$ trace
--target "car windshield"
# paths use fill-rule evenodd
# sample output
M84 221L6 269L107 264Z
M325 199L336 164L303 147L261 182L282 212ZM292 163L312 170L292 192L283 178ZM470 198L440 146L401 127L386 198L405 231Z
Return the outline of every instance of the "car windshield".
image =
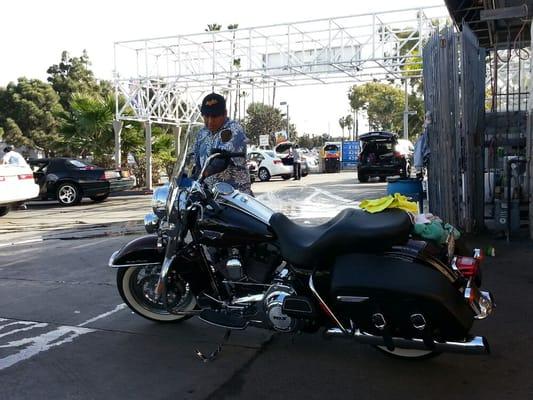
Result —
M84 162L79 160L74 159L70 159L67 161L67 165L77 168L95 168L95 166Z

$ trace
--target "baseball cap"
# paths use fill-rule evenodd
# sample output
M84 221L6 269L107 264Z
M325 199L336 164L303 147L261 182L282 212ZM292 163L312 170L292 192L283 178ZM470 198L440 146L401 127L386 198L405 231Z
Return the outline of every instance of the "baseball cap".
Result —
M212 116L216 117L224 114L226 110L226 102L223 96L219 94L215 93L211 93L204 97L201 107L201 114L203 115Z

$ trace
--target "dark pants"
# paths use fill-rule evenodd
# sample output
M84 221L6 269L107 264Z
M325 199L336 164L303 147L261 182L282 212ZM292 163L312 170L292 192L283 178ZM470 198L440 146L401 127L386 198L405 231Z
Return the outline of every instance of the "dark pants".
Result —
M294 162L293 165L293 174L294 180L300 180L301 178L301 163L299 162Z

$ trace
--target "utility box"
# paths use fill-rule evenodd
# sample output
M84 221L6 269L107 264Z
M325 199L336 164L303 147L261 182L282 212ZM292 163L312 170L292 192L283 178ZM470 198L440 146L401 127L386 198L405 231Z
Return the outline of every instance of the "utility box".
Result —
M520 226L520 204L519 200L512 200L509 205L510 205L510 214L508 211L508 205L507 201L503 201L495 198L494 203L494 216L495 228L496 230L505 231L509 230L511 232L519 230ZM509 223L509 217L510 219L510 226Z

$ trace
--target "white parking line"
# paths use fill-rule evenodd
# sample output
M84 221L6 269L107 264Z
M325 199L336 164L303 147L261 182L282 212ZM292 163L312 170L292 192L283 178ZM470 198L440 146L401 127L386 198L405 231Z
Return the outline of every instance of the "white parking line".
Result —
M4 344L0 344L0 349L16 349L22 347L18 352L9 355L0 359L0 370L8 368L22 361L26 360L50 349L64 344L71 343L77 338L85 334L95 332L95 329L85 328L84 326L113 314L126 308L126 304L119 304L112 310L99 315L81 323L76 326L60 326L53 330L36 336L11 341ZM4 325L0 325L0 330L10 327L24 326L0 334L0 338L10 335L31 330L35 328L45 328L49 324L29 321L14 321ZM0 318L0 322L13 321L6 319Z

